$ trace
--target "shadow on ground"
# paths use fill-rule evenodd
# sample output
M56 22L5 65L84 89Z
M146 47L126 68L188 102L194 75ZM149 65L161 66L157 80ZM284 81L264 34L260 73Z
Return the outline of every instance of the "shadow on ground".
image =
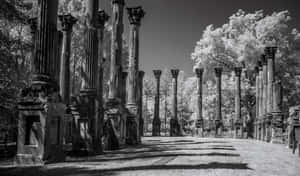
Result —
M118 175L118 172L129 171L139 171L162 170L189 170L194 169L192 170L199 169L227 169L248 170L252 170L247 164L243 163L227 163L211 162L213 163L194 165L157 165L135 166L122 167L107 169L100 169L88 168L80 167L82 168L74 167L66 167L54 168L38 167L16 168L12 168L0 169L0 175L7 176L32 176L36 175L41 176L58 176L62 175L67 176L75 176L79 175L84 176L114 176Z

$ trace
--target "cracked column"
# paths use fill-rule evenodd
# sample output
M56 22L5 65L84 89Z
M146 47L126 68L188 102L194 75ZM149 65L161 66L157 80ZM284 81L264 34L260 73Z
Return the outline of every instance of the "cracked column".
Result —
M141 143L141 138L143 135L144 130L144 126L143 109L143 80L145 73L144 71L139 71L138 74L138 88L137 95L138 111L139 127L139 143Z
M222 134L222 102L221 86L222 76L222 68L220 67L216 67L218 68L215 68L216 81L217 85L217 106L216 113L215 124L216 128L215 135L217 136Z
M77 21L72 15L68 14L69 15L65 15L59 16L59 20L60 19L63 32L62 50L61 57L60 62L61 60L60 67L60 94L62 98L62 100L65 104L69 104L70 102L70 65L71 45L71 38L72 28L73 26L76 22Z
M201 128L201 136L204 137L204 125L202 109L202 101L203 103L202 97L203 91L202 93L203 77L203 73L204 69L202 68L196 68L195 71L197 79L197 111L198 109L197 114L198 112L197 120L196 124L197 128Z
M129 18L130 26L129 49L129 53L128 84L128 88L127 107L130 113L130 114L127 120L130 125L126 127L128 128L127 144L137 144L139 139L139 129L138 106L137 102L138 82L139 60L139 28L141 24L141 19L144 17L145 13L143 9L139 6L140 7L127 8Z
M235 138L243 138L243 120L241 116L241 77L242 69L241 67L237 67L236 66L235 71L236 88L235 91L235 125Z
M268 72L267 59L265 55L262 58L263 71L262 75L263 87L263 101L262 116L263 119L262 136L263 134L262 139L264 141L266 141L267 127L267 102L268 94L267 96L268 90Z
M156 91L155 95L154 112L154 116L152 126L152 136L160 136L160 129L161 123L159 115L160 99L160 82L161 70L153 70L154 75L156 79Z
M172 100L172 117L170 121L170 136L180 136L182 135L181 128L177 114L177 96L178 80L179 70L177 69L173 69L171 70L172 78L173 95Z

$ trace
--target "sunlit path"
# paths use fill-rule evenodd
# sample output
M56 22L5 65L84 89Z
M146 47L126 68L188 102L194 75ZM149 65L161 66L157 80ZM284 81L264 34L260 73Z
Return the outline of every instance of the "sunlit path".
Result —
M246 175L257 176L277 176L296 176L300 171L300 158L294 155L282 145L277 145L251 140L211 138L179 137L172 138L168 137L147 137L143 139L144 144L133 148L128 148L96 156L77 159L75 158L68 158L68 162L52 164L37 168L0 168L0 175L10 176L25 175L38 175L47 176L70 175L74 176L81 175L95 175L99 176L106 175L111 175L115 176L122 175L126 175L130 176L137 175L169 175L173 176L182 175L197 175L216 176L237 175L242 176Z

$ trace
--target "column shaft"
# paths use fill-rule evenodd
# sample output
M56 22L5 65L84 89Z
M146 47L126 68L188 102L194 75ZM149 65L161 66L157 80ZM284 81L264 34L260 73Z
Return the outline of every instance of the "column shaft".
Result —
M108 98L111 99L120 99L121 94L122 74L122 51L123 47L122 43L123 25L123 18L124 4L125 6L124 0L113 0L112 3L113 7L112 18L112 22L111 43L111 51L110 70L109 89L109 93Z
M152 136L160 136L160 125L161 123L159 115L159 111L160 97L160 82L161 70L155 70L153 71L156 79L156 90L155 95L154 112L154 116L152 126Z

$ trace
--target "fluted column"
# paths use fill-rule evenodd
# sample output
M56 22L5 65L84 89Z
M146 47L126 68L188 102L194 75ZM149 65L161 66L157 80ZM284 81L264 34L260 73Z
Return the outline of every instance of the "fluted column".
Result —
M36 52L36 40L37 36L36 36L38 32L37 31L37 18L30 18L28 21L28 22L30 26L31 39L32 43L31 57L34 58L35 58ZM33 65L34 63L32 61L32 60L30 61L33 63L29 63L31 64L32 67ZM34 68L30 68L32 69ZM35 70L31 70L33 71Z
M71 36L73 24L75 24L77 20L72 16L70 14L66 15L59 16L59 20L60 19L63 32L62 51L61 55L60 72L60 94L62 98L62 100L65 104L69 104L70 102L70 62L71 42Z
M265 56L265 54L262 58L263 72L262 78L263 82L263 110L262 108L263 112L262 111L263 119L263 141L266 141L267 127L266 129L267 125L266 121L267 117L267 104L268 94L267 96L268 88L267 90L268 86L268 80L267 82L268 74L267 60Z
M141 136L143 136L144 126L143 109L143 80L145 72L143 71L139 71L138 74L138 88L137 95L138 111L139 126L140 142L141 140Z
M40 10L38 16L38 31L36 41L36 49L34 61L34 68L33 85L49 85L54 88L53 90L58 91L58 84L55 80L55 73L53 69L55 59L54 57L57 49L52 46L57 46L57 43L52 43L58 40L55 40L55 36L57 31L57 20L58 0L49 1L45 0L40 0L39 3Z
M160 127L161 123L159 115L160 93L160 82L161 70L153 70L154 75L156 80L156 91L155 95L154 112L154 116L152 126L152 136L160 136Z
M172 87L173 91L172 102L172 117L170 121L170 136L180 136L181 134L181 129L179 121L177 114L177 96L178 80L179 70L177 69L173 69L171 70L172 78Z
M215 68L216 81L217 85L217 99L216 116L215 122L216 128L216 135L220 135L222 130L222 95L221 88L222 72L222 68L220 67L216 67L218 68Z
M122 104L126 104L127 98L128 82L127 84L128 72L122 72L122 83L121 98L121 102Z
M197 123L196 121L197 129L200 125L201 127L201 133L202 137L204 136L203 131L204 133L204 125L202 109L202 94L203 94L202 90L203 80L202 81L203 77L203 73L204 69L202 68L196 68L195 71L197 79L197 114L198 112L197 117Z
M236 67L235 70L236 89L235 92L235 116L236 114L235 123L235 138L241 137L242 139L243 135L243 121L241 115L241 76L242 68L240 67ZM240 135L239 133L240 131Z
M135 7L131 8L127 8L128 14L129 15L130 27L129 48L129 65L128 86L128 97L127 104L136 106L137 102L136 103L137 99L138 80L139 60L139 28L141 24L141 20L144 16L145 13L141 7Z
M122 43L123 25L123 17L124 7L125 3L124 0L112 0L112 10L113 8L112 17L112 22L111 43L111 51L110 70L109 89L109 93L108 98L111 100L120 100L122 85L121 86L122 80L122 51L123 47Z
M96 113L96 125L97 129L96 136L96 143L99 143L99 151L103 151L102 141L101 140L103 136L104 118L104 110L103 105L104 107L103 94L103 82L104 66L105 60L103 55L104 45L104 31L106 22L109 20L109 16L107 14L104 10L99 10L97 13L96 17L97 21L96 24L98 39L98 72L97 84L96 89L97 89L96 108L97 108Z

